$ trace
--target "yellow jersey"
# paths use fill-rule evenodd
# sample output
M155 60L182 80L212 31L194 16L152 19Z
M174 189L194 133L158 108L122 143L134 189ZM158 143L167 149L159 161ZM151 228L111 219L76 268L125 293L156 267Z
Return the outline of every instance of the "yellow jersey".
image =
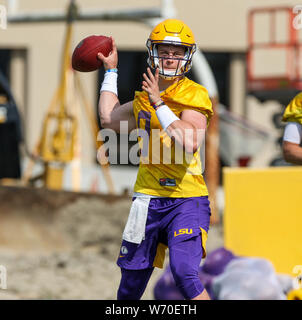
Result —
M295 96L290 102L287 106L284 112L282 120L286 122L297 122L301 124L302 124L302 92L301 92Z
M154 109L150 104L148 95L145 91L140 92L136 91L133 103L133 109L136 121L137 128L149 134L141 138L139 137L140 146L142 151L138 173L134 188L134 192L163 197L173 197L177 198L186 197L195 197L208 195L208 191L202 173L202 164L200 158L200 148L192 155L185 153L181 147L176 146L175 142L163 131ZM192 110L200 112L206 116L208 124L213 113L212 104L207 91L204 87L184 77L161 93L161 98L168 107L180 118L181 114L184 110Z

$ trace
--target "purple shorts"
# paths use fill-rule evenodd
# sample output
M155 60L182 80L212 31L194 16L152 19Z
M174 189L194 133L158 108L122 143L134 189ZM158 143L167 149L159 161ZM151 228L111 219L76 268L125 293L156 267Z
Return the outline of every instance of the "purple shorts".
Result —
M165 256L165 249L191 238L201 235L201 244L203 251L203 257L205 257L205 244L210 222L210 204L207 196L202 197L180 198L151 198L149 203L148 208L144 239L140 244L132 243L123 239L120 252L117 262L118 266L125 269L136 270L157 267L162 268Z

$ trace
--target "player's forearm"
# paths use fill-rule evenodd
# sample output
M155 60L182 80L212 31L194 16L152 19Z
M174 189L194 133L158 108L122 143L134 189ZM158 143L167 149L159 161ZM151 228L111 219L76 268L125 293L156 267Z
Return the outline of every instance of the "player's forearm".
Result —
M110 124L112 124L112 116L113 110L119 107L120 103L118 98L114 93L107 91L101 91L99 101L99 112L101 125L103 128L110 127Z
M173 140L184 148L185 151L189 153L195 153L204 140L204 136L205 130L199 130L195 128L192 124L186 121L182 120L177 120L173 122L172 122L166 130L166 131L170 137L173 137Z
M116 68L112 69L107 69L104 75L104 79L100 91L99 109L100 115L100 119L102 127L110 127L112 120L112 111L120 105L118 97L117 80L118 76Z
M302 151L301 154L290 154L284 155L284 157L285 161L296 165L302 165Z
M299 145L287 142L284 142L283 147L283 154L285 161L289 162L290 163L298 165L302 165L302 147L299 146Z

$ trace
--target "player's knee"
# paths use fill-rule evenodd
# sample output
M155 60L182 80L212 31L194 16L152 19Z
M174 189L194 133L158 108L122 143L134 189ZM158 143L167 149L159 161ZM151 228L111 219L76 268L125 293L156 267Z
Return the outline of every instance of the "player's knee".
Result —
M189 261L185 262L181 262L176 266L171 267L171 269L176 285L186 300L187 299L191 299L195 297L201 293L204 289L204 288L199 278L198 274L198 270L192 267L192 266Z
M201 238L196 237L171 248L170 253L170 261L171 271L173 275L176 285L180 291L186 299L190 299L200 294L204 289L199 277L198 271L200 262L202 255L202 250L201 246L199 242Z
M193 268L189 261L183 261L176 264L177 265L172 265L171 268L172 273L177 286L182 286L188 282L189 281L198 278L198 271Z

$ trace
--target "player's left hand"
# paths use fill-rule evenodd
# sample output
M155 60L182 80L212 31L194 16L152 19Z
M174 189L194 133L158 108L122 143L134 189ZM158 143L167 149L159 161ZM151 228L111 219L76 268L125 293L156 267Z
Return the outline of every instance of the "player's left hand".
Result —
M160 92L158 83L159 77L159 69L158 67L155 71L155 74L153 75L149 67L147 69L147 75L145 72L143 75L144 80L142 82L142 89L146 92L148 93L149 99L151 104L158 102L160 99Z

